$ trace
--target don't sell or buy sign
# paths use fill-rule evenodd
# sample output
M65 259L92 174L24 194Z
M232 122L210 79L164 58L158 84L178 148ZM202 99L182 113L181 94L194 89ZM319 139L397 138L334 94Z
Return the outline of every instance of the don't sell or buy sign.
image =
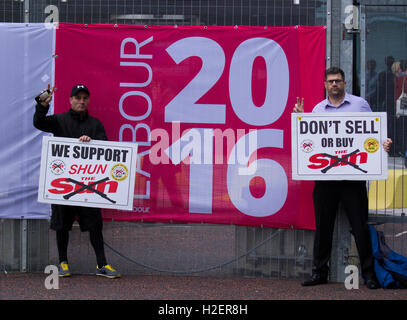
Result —
M292 113L292 180L378 180L387 179L387 154L381 144L387 137L387 118L386 113L382 112L375 113L367 112L337 113Z
M38 201L48 203L67 205L132 210L133 206L135 175L137 159L137 144L131 143L116 142L93 140L89 142L81 142L77 139L63 138L47 136L43 138Z

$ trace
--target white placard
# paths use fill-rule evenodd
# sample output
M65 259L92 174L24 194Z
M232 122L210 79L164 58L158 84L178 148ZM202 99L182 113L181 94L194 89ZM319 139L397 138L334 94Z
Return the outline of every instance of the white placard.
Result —
M137 144L131 143L92 140L88 142L81 142L77 139L43 136L40 176L38 195L38 202L67 205L116 209L123 210L133 210L134 191L137 157Z
M328 112L324 113L292 113L292 180L387 180L387 154L381 144L387 137L387 114L383 112L367 112L333 113Z

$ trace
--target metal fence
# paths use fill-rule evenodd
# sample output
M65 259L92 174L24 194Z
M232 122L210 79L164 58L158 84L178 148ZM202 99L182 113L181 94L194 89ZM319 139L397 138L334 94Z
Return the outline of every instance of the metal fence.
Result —
M113 221L104 223L104 235L108 260L124 274L155 274L159 273L225 276L230 275L300 279L311 272L313 232L308 230L260 228L226 225L139 223ZM30 1L2 0L0 4L0 22L44 22L52 16L54 22L129 24L194 25L241 25L258 26L327 25L327 64L352 65L352 52L342 46L346 41L360 49L360 42L363 38L363 30L346 30L343 23L346 5L353 5L353 1L307 0L130 0L76 0L56 1L34 0ZM43 271L45 265L58 263L54 233L48 231L48 221L0 219L0 271ZM387 207L383 210L372 205L372 221L380 223L379 229L383 230L392 247L402 254L406 254L406 239L404 209ZM339 273L347 263L357 263L356 252L349 230L349 226L339 214L335 228L333 257L331 268L331 278L340 281L345 276ZM75 225L70 235L69 255L72 271L78 273L94 273L96 261L86 233L81 233ZM378 203L383 186L371 186L369 195ZM404 158L393 157L389 165L404 170ZM401 195L402 204L406 202L403 189ZM407 189L407 184L402 178L401 187ZM349 81L355 89L359 82Z
M124 274L150 274L190 275L219 277L230 276L266 277L293 279L302 279L310 273L312 260L313 231L304 230L261 228L227 225L113 222L104 223L104 237L107 260ZM48 220L22 220L0 219L0 272L43 272L47 264L58 264L58 254L56 248L55 233L49 231ZM88 233L82 233L75 223L70 235L68 255L72 272L78 274L93 274L96 269L96 261L93 249L90 244Z
M233 275L296 278L301 278L310 273L311 267L313 231L299 230L245 227L229 225L175 224L116 222L105 222L104 227L107 259L123 273L130 274L155 274L160 273L222 276ZM326 25L326 1L291 1L195 0L191 1L181 0L158 1L154 0L116 1L96 0L89 1L79 0L57 1L15 1L7 0L0 3L0 20L4 22L44 22L52 13L54 21L81 23L107 23L183 25L244 25L259 26ZM6 271L43 271L44 265L58 263L54 233L48 231L48 221L18 220L4 220L0 221L0 248L5 259L0 259L0 268ZM96 261L86 233L82 233L75 226L70 234L69 255L72 272L89 273L94 272Z
M406 116L397 115L396 102L401 90L397 89L397 84L401 82L400 72L406 71L407 59L407 2L398 0L384 1L362 0L359 7L360 19L360 28L357 39L359 46L359 60L357 64L360 68L360 94L367 99L373 111L387 112L388 121L387 125L388 135L393 141L393 147L389 154L388 169L388 181L369 182L369 197L370 219L371 223L379 223L377 228L384 232L388 244L395 250L403 255L407 255L407 238L406 225L407 219L405 215L407 211L407 129ZM397 65L401 65L403 70L397 70Z
M310 0L293 1L289 0L207 0L84 0L47 1L43 0L28 1L2 0L0 10L0 20L4 22L45 22L46 16L57 9L59 17L59 22L88 23L108 23L182 25L240 25L259 26L326 25L326 1Z

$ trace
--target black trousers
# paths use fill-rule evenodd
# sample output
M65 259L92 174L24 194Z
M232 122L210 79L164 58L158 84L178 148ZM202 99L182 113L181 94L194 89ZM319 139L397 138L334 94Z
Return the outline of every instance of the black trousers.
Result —
M104 267L107 263L106 258L104 250L104 246L102 230L98 229L89 231L89 236L91 244L95 252L98 267ZM69 242L69 232L71 231L65 230L57 230L56 235L57 245L59 257L59 262L68 261L67 251Z
M368 225L368 199L365 181L316 181L313 193L316 227L314 242L314 252L313 263L314 271L327 276L329 269L328 265L331 254L334 225L339 205L340 203L348 218L355 240L358 251L362 275L369 278L374 276L374 263L370 235Z

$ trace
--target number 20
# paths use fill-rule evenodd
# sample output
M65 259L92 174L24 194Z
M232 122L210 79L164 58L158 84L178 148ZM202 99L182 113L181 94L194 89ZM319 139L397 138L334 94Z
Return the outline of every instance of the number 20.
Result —
M229 93L232 107L239 118L246 123L251 125L262 126L270 124L277 120L284 111L288 95L289 83L288 63L284 51L275 41L265 38L253 38L245 41L239 45L235 51L231 61L229 76ZM199 56L202 60L202 67L199 73L169 102L165 108L165 122L179 121L186 123L226 123L226 104L196 104L198 100L213 87L222 75L225 65L225 54L219 44L213 40L202 37L190 37L179 40L167 48L167 52L177 64L192 56ZM266 63L267 71L267 80L266 97L263 106L257 107L253 104L251 78L253 63L256 57L263 57Z

